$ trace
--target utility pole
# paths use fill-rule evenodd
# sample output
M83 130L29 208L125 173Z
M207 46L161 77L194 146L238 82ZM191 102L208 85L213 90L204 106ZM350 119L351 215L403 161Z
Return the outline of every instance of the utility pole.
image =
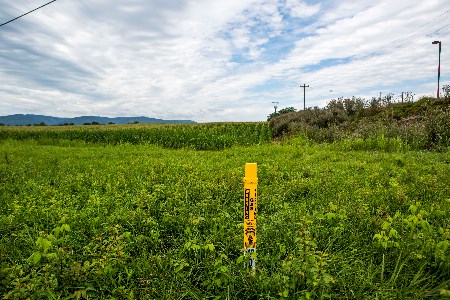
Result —
M440 64L441 48L441 41L433 41L432 44L438 44L439 46L439 56L438 73L438 82L437 95L438 100L439 98L439 94L440 94L439 90L440 86L439 88L440 74Z
M309 85L303 84L305 85L300 85L300 88L301 86L304 90L304 111L306 108L305 102L306 100L305 101L306 96L305 98L306 94L306 87L309 87Z

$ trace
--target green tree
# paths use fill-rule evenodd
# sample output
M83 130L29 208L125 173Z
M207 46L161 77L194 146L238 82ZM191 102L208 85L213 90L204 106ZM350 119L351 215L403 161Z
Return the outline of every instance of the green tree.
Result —
M287 113L296 112L296 109L293 107L287 107L282 109L277 112L272 113L268 116L267 121L269 121L273 118Z

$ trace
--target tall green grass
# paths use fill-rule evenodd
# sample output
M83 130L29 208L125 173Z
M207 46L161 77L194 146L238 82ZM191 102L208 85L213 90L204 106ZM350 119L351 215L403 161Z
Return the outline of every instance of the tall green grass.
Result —
M73 141L69 147L44 145L34 140L0 142L0 295L6 299L315 299L438 299L450 294L450 160L449 152L410 151L387 139L374 140L369 143L317 144L302 137L282 143L230 148L219 151L172 150L154 146L125 144L111 145ZM258 228L257 267L255 272L244 268L243 245L243 178L245 162L258 162Z

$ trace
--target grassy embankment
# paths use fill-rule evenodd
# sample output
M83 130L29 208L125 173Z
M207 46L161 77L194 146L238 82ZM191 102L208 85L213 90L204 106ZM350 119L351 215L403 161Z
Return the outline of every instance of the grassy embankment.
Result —
M270 120L270 125L275 138L286 136L302 136L319 143L325 142L329 143L338 141L351 140L353 145L353 149L369 149L373 147L377 148L379 141L383 142L387 139L391 140L390 143L399 144L409 149L424 150L446 150L450 145L450 96L441 99L429 98L423 98L416 102L394 103L385 98L368 101L358 98L332 100L323 108L314 108L303 111L284 114Z

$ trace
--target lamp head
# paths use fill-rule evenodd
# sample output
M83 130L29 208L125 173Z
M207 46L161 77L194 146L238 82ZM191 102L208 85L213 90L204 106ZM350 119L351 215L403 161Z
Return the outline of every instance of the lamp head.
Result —
M440 41L433 41L432 44L440 44Z

